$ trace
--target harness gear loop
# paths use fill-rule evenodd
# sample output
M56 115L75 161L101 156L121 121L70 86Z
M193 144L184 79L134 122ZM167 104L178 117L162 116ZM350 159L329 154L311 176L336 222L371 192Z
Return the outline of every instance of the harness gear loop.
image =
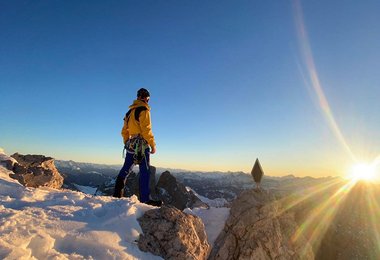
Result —
M129 154L133 154L134 165L135 164L140 164L141 162L145 157L145 150L149 147L147 141L140 136L141 135L137 135L132 137L126 142L123 152L123 157L125 149Z
M146 142L141 136L137 136L135 140L136 140L134 146L134 157L133 155L134 163L136 164L140 164L141 162L145 157L145 151L147 147L148 147Z

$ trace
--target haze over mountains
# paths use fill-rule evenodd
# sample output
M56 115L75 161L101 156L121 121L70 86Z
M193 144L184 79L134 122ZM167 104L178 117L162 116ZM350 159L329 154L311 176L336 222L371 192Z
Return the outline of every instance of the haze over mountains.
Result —
M178 169L169 169L170 172L182 183L192 189L200 195L210 199L223 198L229 201L233 200L242 190L253 188L254 184L251 174L240 172L202 172L186 171ZM92 187L93 194L103 195L111 195L113 191L114 180L118 173L121 167L118 165L105 165L101 164L85 163L70 161L56 160L55 164L57 168L64 177L64 187L76 190L83 190L83 188L78 186L85 186ZM296 177L292 175L280 177L264 176L262 183L265 189L281 192L293 191L301 187L306 187L310 185L315 185L330 180L339 178L337 177L316 178L308 177ZM167 169L161 168L157 168L157 174L156 181L159 175ZM134 167L134 171L138 172L138 167Z

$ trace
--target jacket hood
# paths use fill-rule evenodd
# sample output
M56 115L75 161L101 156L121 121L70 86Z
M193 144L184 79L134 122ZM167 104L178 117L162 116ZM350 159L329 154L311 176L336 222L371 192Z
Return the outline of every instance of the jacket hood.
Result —
M147 108L149 111L150 109L149 105L145 102L141 100L134 100L133 104L128 107L131 109L133 109L138 107L142 107L142 106Z

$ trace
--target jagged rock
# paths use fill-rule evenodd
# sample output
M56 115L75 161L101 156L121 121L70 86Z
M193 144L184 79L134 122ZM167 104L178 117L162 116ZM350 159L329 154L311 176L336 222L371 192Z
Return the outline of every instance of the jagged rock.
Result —
M139 238L138 245L140 250L158 255L166 259L197 259L206 259L209 252L210 246L207 241L207 237L203 223L199 217L184 213L176 208L169 206L162 206L161 208L153 209L146 212L143 216L138 219L143 232Z
M200 207L204 207L208 208L208 205L202 202L191 190L189 192L183 184L177 181L175 177L171 175L169 171L164 171L161 175L157 184L160 199L167 205L172 205L178 209L182 210L186 208Z
M54 164L54 159L50 157L46 157L42 155L23 155L16 153L10 156L15 159L18 163L14 165L13 170L14 173L9 176L16 179L25 186L30 187L39 187L43 186L55 188L60 188L63 184L63 178L60 174L56 168Z
M265 191L259 192L252 190L246 190L241 193L231 206L230 215L223 230L215 242L211 253L209 259L307 259L314 259L312 248L308 242L301 236L295 242L291 239L298 227L294 219L294 216L289 213L281 213L281 205L276 201L272 195Z
M173 206L181 210L186 208L201 207L208 207L207 204L203 203L192 191L188 191L184 185L176 180L176 178L167 171L161 174L157 186L155 179L156 173L156 169L154 166L150 166L151 175L150 176L150 196L152 200L161 200L164 204ZM124 195L128 197L134 195L139 196L139 173L131 171L126 180L125 192Z
M132 170L128 176L127 176L124 195L127 197L129 197L133 195L135 195L139 197L139 174L141 173L136 173ZM156 181L155 177L156 173L156 167L150 165L150 173L149 182L150 192L150 196L152 200L159 200L159 198L156 189Z

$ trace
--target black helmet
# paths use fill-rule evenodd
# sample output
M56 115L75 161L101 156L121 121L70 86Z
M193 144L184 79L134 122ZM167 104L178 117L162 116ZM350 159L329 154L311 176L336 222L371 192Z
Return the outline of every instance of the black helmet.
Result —
M138 90L137 93L137 97L139 98L143 98L150 97L150 94L148 90L144 88L142 88Z

